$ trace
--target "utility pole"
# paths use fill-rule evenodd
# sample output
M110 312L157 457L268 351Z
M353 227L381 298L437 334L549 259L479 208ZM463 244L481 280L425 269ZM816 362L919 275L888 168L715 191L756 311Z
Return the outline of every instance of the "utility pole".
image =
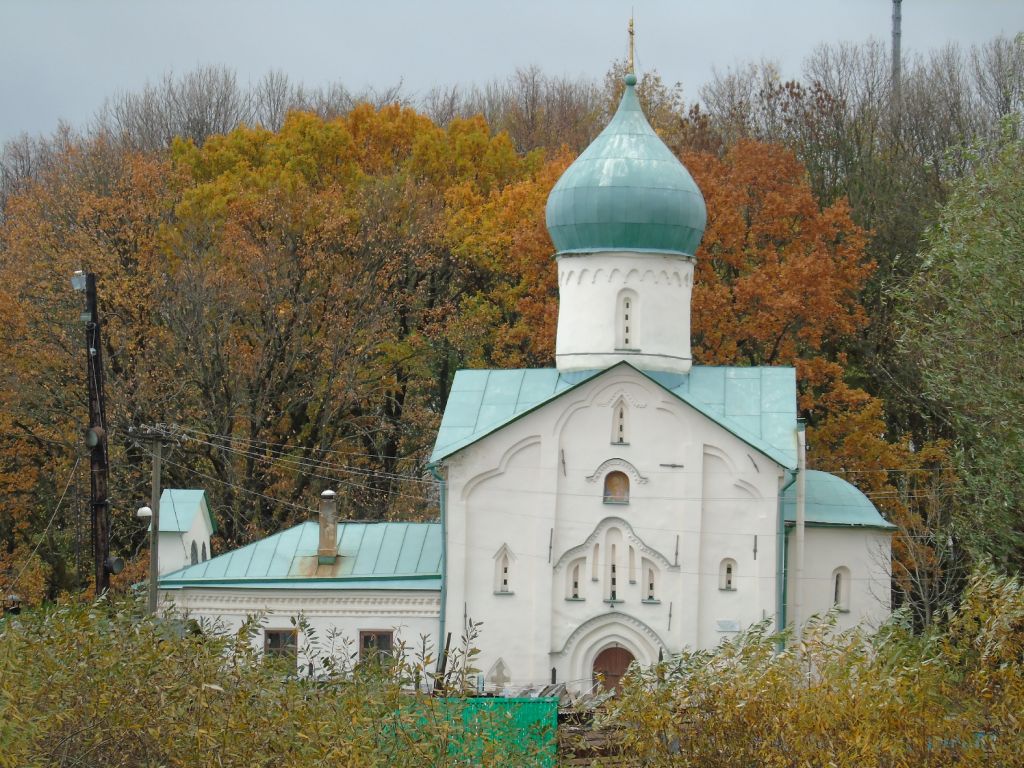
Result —
M102 352L101 323L98 308L95 274L77 271L71 280L75 289L85 293L86 307L81 317L86 326L87 381L89 410L89 426L85 434L86 445L90 452L90 476L91 494L90 503L95 572L95 589L97 596L109 590L109 574L118 573L123 569L123 560L109 557L109 502L108 498L109 464L105 411L105 399Z

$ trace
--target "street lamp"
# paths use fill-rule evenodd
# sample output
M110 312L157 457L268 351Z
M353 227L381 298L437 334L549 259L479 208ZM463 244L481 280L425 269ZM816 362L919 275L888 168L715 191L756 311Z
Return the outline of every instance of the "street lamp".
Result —
M158 515L154 515L154 509L147 505L139 508L136 513L138 520L150 521L149 545L150 549L148 605L149 612L155 614L157 606L159 569L158 562Z

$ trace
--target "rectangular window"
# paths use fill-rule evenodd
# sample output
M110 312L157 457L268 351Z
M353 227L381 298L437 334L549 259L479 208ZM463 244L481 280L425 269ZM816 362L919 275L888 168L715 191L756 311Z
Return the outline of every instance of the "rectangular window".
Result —
M368 631L360 631L360 659L365 660L373 658L379 658L383 656L390 656L393 650L393 632L389 630L370 630Z
M297 660L297 629L265 629L264 652L267 657L272 658Z

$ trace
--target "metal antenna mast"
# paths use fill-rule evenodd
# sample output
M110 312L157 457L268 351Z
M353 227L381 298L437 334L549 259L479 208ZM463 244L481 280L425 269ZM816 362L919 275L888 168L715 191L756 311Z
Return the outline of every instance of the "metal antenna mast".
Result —
M900 101L901 79L901 8L902 0L893 0L892 6L892 70L891 81L893 108L898 110Z

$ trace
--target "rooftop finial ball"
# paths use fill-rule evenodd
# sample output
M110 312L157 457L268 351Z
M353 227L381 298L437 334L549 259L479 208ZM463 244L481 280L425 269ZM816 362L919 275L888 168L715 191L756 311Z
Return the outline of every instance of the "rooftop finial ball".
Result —
M624 81L627 86L635 86L637 82L636 74L630 73L626 75Z

